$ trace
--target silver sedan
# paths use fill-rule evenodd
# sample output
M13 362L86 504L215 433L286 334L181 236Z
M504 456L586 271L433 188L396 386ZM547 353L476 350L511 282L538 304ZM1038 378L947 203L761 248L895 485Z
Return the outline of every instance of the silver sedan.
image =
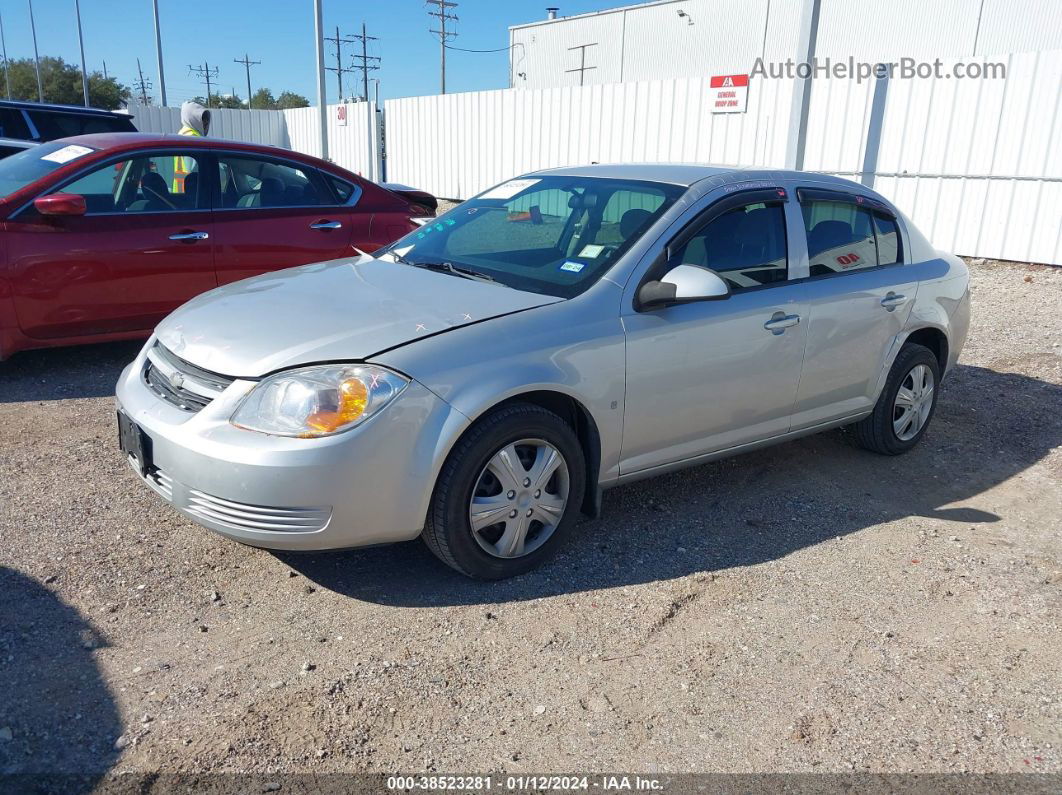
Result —
M562 543L580 512L596 514L605 488L847 424L862 447L892 456L916 445L931 421L941 383L962 349L969 321L968 271L959 258L936 250L892 204L862 185L822 175L671 165L597 165L537 172L501 183L378 252L274 273L226 286L196 298L167 318L122 375L117 388L120 445L143 480L187 517L235 540L262 547L303 550L351 547L422 537L443 562L472 577L502 579L539 565Z

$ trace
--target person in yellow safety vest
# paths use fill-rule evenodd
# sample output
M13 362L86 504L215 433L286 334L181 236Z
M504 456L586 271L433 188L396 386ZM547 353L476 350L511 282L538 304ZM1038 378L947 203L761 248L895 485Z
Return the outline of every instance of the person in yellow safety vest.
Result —
M182 126L179 131L180 135L202 137L208 135L211 117L210 111L197 102L189 101L184 103L181 108L181 116ZM185 190L185 181L191 170L193 163L190 158L174 156L174 173L172 187L172 192L176 194L183 194Z

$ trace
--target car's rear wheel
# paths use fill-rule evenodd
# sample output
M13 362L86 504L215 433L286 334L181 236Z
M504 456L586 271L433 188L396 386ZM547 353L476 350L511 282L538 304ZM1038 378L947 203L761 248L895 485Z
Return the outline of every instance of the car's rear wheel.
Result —
M541 564L555 552L579 510L585 489L585 460L576 433L561 417L536 405L519 403L501 408L478 421L459 442L442 469L433 497L423 537L430 549L447 564L471 578L500 579L523 573Z
M936 406L940 376L940 367L935 355L924 346L912 343L903 347L894 362L885 385L872 414L853 426L856 440L862 447L886 455L897 455L906 452L915 446L927 430Z

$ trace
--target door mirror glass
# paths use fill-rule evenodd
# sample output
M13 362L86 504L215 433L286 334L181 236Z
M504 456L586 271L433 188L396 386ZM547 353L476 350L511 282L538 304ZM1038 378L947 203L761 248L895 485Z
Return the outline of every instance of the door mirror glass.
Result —
M41 215L50 216L78 216L85 215L87 208L86 201L83 195L69 193L57 193L36 198L33 205Z
M640 303L644 306L659 305L680 302L727 299L730 294L729 285L715 272L707 268L690 264L682 264L673 268L658 281L647 282L639 292Z

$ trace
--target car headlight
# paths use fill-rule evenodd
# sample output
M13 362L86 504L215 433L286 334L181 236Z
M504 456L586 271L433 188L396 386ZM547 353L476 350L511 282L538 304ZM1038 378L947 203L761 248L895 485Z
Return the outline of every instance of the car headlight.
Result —
M328 436L351 429L378 412L396 397L408 385L408 379L384 368L359 364L338 364L315 366L285 371L266 378L253 388L234 413L230 421L236 427L275 435L308 438Z

